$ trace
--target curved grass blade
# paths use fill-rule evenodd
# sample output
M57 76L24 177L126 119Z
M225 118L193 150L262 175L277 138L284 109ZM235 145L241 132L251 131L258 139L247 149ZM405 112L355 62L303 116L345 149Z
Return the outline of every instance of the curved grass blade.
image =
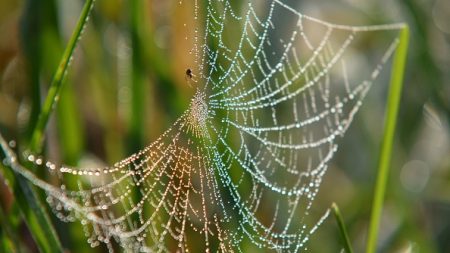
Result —
M5 178L9 181L18 180L12 190L26 222L41 252L63 252L61 245L51 222L36 193L32 187L25 178L17 173L12 174L5 171ZM79 20L66 48L50 85L49 91L40 114L35 128L32 134L30 146L31 153L40 153L42 148L42 143L44 131L50 115L54 108L57 101L58 101L65 74L69 66L75 48L80 38L89 16L90 11L93 6L94 0L86 0ZM2 146L5 153L5 143L2 138Z
M86 0L82 12L75 29L71 36L71 37L65 50L52 80L47 96L45 100L35 128L32 134L30 146L30 150L34 153L40 153L42 148L42 144L44 132L46 126L50 115L53 110L55 105L59 98L65 75L70 64L73 53L81 36L89 16L90 11L94 5L94 0Z
M336 203L333 203L332 206L333 213L336 219L344 244L345 251L348 253L353 253L353 252L349 238L342 216L338 207Z
M390 163L392 152L393 141L402 89L404 72L405 67L409 41L409 28L407 25L400 31L399 42L393 61L389 93L385 118L384 135L382 143L379 161L375 192L372 208L371 215L366 253L372 253L376 252L378 234L385 193L386 189Z

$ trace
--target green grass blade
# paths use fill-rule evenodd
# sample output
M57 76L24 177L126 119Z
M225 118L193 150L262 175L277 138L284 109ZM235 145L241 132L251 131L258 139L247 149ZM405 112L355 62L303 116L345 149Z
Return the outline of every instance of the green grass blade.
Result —
M136 152L139 148L143 146L143 142L145 131L144 127L145 125L145 121L143 115L145 115L145 86L146 82L145 65L143 57L143 47L142 43L143 31L141 24L143 20L145 7L143 1L139 0L132 0L130 3L130 32L132 47L132 77L131 92L132 100L131 98L130 129L130 143L129 148L131 152Z
M63 156L63 160L66 165L72 166L76 166L78 161L80 158L83 151L84 141L84 136L79 108L78 108L76 100L76 94L74 91L74 87L69 84L64 86L61 91L61 95L64 99L59 102L56 112L58 129L63 129L63 131L58 131L61 148L61 152Z
M73 53L77 45L82 33L89 16L90 11L93 6L94 0L86 0L82 12L75 29L71 36L71 37L65 50L52 80L47 96L45 100L35 128L32 134L30 146L30 151L37 153L41 153L44 131L51 113L52 112L57 101L58 101L65 74L70 64Z
M24 177L17 173L6 173L6 180L12 181L13 176L17 181L12 190L26 222L41 252L63 252L61 245L51 222L34 189ZM64 77L70 63L72 55L82 33L93 5L94 0L86 0L82 12L75 29L72 35L61 59L50 86L48 94L45 100L35 128L32 133L30 145L30 150L35 153L40 153L42 148L42 143L45 127L59 97ZM2 139L2 145L5 151L5 143Z
M63 252L61 244L50 220L45 208L41 203L37 194L27 180L21 175L17 173L14 173L19 185L13 190L15 198L29 228L41 252Z
M10 219L9 215L7 215L6 211L3 211L3 209L0 205L0 252L20 252L19 248L20 246L19 241L12 224L11 224L9 219ZM1 165L0 165L1 168L3 166Z
M15 171L5 170L3 166L0 166L2 169L2 175L6 180L14 195L16 202L18 205L33 237L36 242L38 247L41 252L63 252L62 247L51 222L35 191L25 178L20 174ZM0 134L0 144L6 158L15 160L17 159L14 154L10 151L6 142Z
M405 26L400 33L398 48L397 47L393 62L387 106L385 118L384 135L382 143L378 167L378 173L376 181L374 200L373 200L366 253L372 253L376 252L379 227L388 177L394 136L403 82L404 71L405 67L409 41L409 30L408 26Z
M338 224L341 236L343 240L344 247L347 253L353 253L353 252L349 238L342 216L338 207L336 203L333 203L332 206L332 210Z

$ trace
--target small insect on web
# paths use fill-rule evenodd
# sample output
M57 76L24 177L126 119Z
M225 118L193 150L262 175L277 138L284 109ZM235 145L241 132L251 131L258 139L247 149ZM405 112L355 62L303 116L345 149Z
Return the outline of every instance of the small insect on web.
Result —
M201 21L203 29L202 37L195 46L199 57L196 76L190 67L184 72L188 83L196 77L199 84L187 110L156 140L138 152L108 167L100 168L73 168L54 164L32 155L27 157L30 162L46 167L57 180L45 181L22 167L6 145L2 142L10 166L46 192L48 202L59 219L67 222L80 221L90 244L94 247L104 242L112 252L113 240L126 250L144 252L233 252L245 249L265 249L269 251L298 252L308 249L308 242L328 215L328 210L320 217L311 217L311 209L331 160L337 151L339 139L343 137L369 90L398 45L398 37L392 36L387 43L382 43L382 55L362 66L355 66L349 60L367 34L397 33L402 24L357 27L332 24L304 15L282 1L250 1L238 12L234 10L229 0L223 1L206 1L205 6L195 5L196 12L204 7L205 19ZM77 185L65 184L75 180Z
M185 75L185 79L187 82L190 88L191 86L192 88L191 81L196 82L198 81L195 78L196 76L190 68L188 68L187 70L186 68Z
M186 78L192 79L194 75L193 74L191 69L189 67L186 71Z

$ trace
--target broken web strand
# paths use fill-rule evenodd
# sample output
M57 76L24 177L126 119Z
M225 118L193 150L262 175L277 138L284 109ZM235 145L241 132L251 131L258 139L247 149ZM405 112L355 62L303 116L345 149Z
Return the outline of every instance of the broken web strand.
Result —
M227 0L221 14L213 10L209 0L210 14L205 21L217 24L217 31L206 25L205 40L211 36L219 38L219 47L212 50L205 41L203 50L205 91L209 88L215 92L199 92L195 95L189 109L172 127L150 146L109 168L82 169L59 167L35 157L29 159L37 164L45 164L63 183L65 175L79 178L79 189L69 189L63 184L55 187L22 170L15 164L16 170L49 194L48 200L59 218L65 221L81 220L92 247L104 242L112 251L111 240L116 239L124 249L146 251L171 251L171 244L184 251L197 249L190 236L197 233L205 243L202 249L207 252L213 247L225 252L238 250L246 240L260 248L297 252L306 249L310 237L328 215L329 211L318 221L308 226L306 220L327 168L337 149L337 137L343 136L373 82L399 42L394 40L369 79L351 87L347 75L347 65L341 58L357 34L364 32L398 29L399 25L370 27L338 26L304 16L278 1L271 2L268 15L260 17L250 3L244 18L236 15ZM267 48L274 44L268 30L275 29L272 12L281 9L295 14L300 20L288 43L281 42L285 49L275 65L267 56ZM237 51L229 49L221 38L227 24L226 18L245 22ZM327 28L319 47L315 47L303 30L305 20ZM332 97L331 70L342 64L345 92ZM345 30L348 36L336 51L330 43L332 31ZM301 39L312 54L304 63L293 44ZM278 106L287 104L294 116L294 122L282 122ZM140 189L142 198L137 201L129 197L130 187ZM273 209L272 219L266 220L260 211L266 208ZM244 46L250 44L253 61L247 61ZM256 48L249 37L252 32L256 36ZM287 183L283 182L287 174L294 179ZM140 218L137 222L131 218L133 214ZM317 128L324 129L321 133L313 132ZM303 167L297 164L307 160ZM245 86L244 81L253 85ZM278 173L287 173L279 177Z

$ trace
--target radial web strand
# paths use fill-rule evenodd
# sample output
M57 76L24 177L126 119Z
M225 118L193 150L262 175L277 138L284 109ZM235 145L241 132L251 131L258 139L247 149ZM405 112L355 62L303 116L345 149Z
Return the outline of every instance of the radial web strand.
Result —
M112 240L127 250L143 252L240 252L250 248L287 252L306 251L311 238L329 214L327 210L311 218L312 207L330 162L338 149L339 141L345 134L368 92L395 50L398 44L397 32L403 25L357 26L336 25L304 15L281 0L251 1L237 11L230 2L209 0L203 5L195 3L195 18L205 17L200 22L202 31L197 31L194 49L198 64L193 70L197 76L197 90L186 112L155 141L140 151L106 168L73 168L54 164L34 155L27 155L27 160L47 169L53 180L43 180L20 166L13 153L8 153L7 164L46 192L47 201L58 218L67 222L81 221L88 242L94 247L104 242L113 251ZM351 60L369 34L374 37L392 35L389 40L380 40L378 48L379 55L362 66L356 66ZM3 141L4 150L10 151Z

